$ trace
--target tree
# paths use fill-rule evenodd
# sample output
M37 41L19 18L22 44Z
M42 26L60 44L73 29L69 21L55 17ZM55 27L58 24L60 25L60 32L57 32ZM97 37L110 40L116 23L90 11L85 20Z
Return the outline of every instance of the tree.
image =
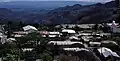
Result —
M12 31L11 33L12 30L11 25L12 27L12 21L8 21L7 25L8 27L7 32L8 30L8 38L12 37L11 36Z
M30 52L35 54L31 55L36 58L34 59L38 59L38 58L43 60L44 61L51 61L52 57L51 56L52 53L49 51L49 47L48 49L47 46L48 41L42 38L39 32L32 32L34 33L29 33L29 34L21 38L19 38L17 39L17 43L16 43L19 47L20 50L22 48L20 47L26 43L30 42L34 42L35 43L31 43L32 48L35 48ZM25 47L25 46L24 45L24 47ZM27 56L27 55L26 54L26 56Z
M18 28L17 28L18 30L22 30L22 27L26 24L21 21L19 22L19 24L18 24ZM19 28L19 29L18 28Z
M117 20L120 24L120 7L118 10L117 16Z
M3 57L1 58L6 57L6 60L9 61L18 61L20 59L19 50L20 49L16 48L16 44L13 42L8 42L10 43L5 43L4 45L5 47L4 48L0 50L0 52L2 56L0 57ZM4 59L2 59L2 60L3 60Z
M17 49L9 49L9 51L8 49L9 53L8 52L6 58L8 58L5 60L10 61L19 61L20 60L20 56L18 52L20 51Z
M35 26L37 29L39 26L39 24L38 23L34 23L33 26Z
M95 24L93 28L96 32L98 30L98 26L100 25L96 24Z

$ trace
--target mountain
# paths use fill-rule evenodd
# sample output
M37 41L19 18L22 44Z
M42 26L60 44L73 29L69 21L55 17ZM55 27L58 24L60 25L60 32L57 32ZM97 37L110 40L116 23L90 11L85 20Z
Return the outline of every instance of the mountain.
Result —
M4 8L0 8L0 18L7 18L7 16L9 16L12 12L13 14L12 10L11 10Z
M22 21L28 23L39 23L44 24L42 23L47 24L55 24L72 23L94 23L109 22L115 19L116 17L116 3L113 1L106 3L102 4L104 3L100 3L84 5L79 2L78 3L78 4L74 2L69 2L69 6L68 3L64 3L61 1L62 2L54 3L54 4L52 2L50 3L48 4L47 2L45 3L49 5L46 5L46 7L42 8L38 8L41 7L40 5L44 4L42 3L40 4L38 1L35 5L35 6L31 4L29 4L31 3L30 2L26 4L26 5L25 7L25 3L26 2L20 3L19 1L19 4L17 3L8 2L8 4L7 3L7 2L3 4L2 2L2 5L0 2L0 18L2 22L9 21L7 20L14 21ZM56 5L58 6L59 4L61 5L57 8L53 8L54 7L55 7L54 5ZM52 8L52 9L45 8L47 7L52 7ZM5 4L10 5L10 6L3 5ZM27 7L27 4L28 6L30 7ZM51 4L53 4L52 6ZM50 4L51 6L49 6ZM30 5L32 6L30 6L29 5Z
M14 9L28 10L34 10L43 9L47 9L48 10L57 8L67 6L65 5L70 5L70 6L75 4L79 4L86 5L94 4L94 2L90 2L76 1L18 1L14 2L1 2L0 4L0 8L6 8L16 10ZM26 3L27 3L27 4L26 5Z
M100 3L89 5L81 6L83 5L78 4L72 5L74 6L69 6L58 8L54 10L53 10L46 14L47 15L46 18L48 19L46 19L49 23L53 24L51 23L55 24L68 23L98 23L105 22L109 22L113 20L115 20L116 16L116 8L117 10L116 5L117 4L113 1L109 2L104 4Z

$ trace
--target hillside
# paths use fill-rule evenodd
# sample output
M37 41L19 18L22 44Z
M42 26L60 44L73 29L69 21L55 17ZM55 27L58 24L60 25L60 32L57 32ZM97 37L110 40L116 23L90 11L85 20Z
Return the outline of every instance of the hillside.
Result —
M67 6L65 5L70 5L71 6L75 4L79 4L86 5L94 4L94 2L90 2L76 1L15 1L13 2L1 2L0 4L0 8L6 8L14 10L16 9L27 10L36 10L45 9L49 10L57 8ZM27 4L26 5L26 3L27 3Z
M98 3L96 4L83 6L78 4L71 6L62 7L51 11L47 14L47 19L45 20L47 20L51 23L61 24L62 23L98 23L105 22L109 22L115 19L116 15L115 13L116 11L116 4L113 0L112 2L109 2L104 4Z
M15 10L8 8L0 8L0 19L4 21L1 22L5 22L6 20L15 21L22 21L28 23L37 23L44 24L42 23L47 24L56 24L71 23L94 23L109 22L113 20L115 20L116 16L116 3L113 1L109 2L104 4L100 3L89 5L83 5L77 4L71 5L73 6L68 5L64 7L60 7L52 10L40 9L40 8L36 10L32 10L34 11L25 9L23 10L19 9Z

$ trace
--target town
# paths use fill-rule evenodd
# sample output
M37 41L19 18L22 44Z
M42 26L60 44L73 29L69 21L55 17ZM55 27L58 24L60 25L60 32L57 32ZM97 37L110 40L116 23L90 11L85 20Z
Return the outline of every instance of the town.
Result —
M115 23L115 21L114 21L110 23L92 24L65 24L48 26L42 25L26 25L12 26L12 23L9 22L7 25L4 25L4 24L0 26L0 39L1 37L0 44L0 61L120 61L120 27L119 23ZM18 28L16 29L14 29L14 27Z

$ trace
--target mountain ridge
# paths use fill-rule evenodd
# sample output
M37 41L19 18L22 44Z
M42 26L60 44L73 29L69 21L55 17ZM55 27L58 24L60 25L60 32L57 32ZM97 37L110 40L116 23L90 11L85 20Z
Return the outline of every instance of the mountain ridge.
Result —
M1 9L0 12L0 18L4 19L5 21L6 19L9 20L19 21L28 22L29 20L29 23L33 23L48 24L57 24L70 23L68 24L73 23L94 23L109 22L115 19L116 15L115 13L116 11L116 3L113 1L103 4L101 3L98 3L90 5L84 5L84 6L79 4L75 4L71 6L68 5L64 7L60 7L49 11L48 9L48 11L44 9L41 10L41 9L37 11L27 11L29 10L23 11L14 11L10 9L6 8L5 7L5 11L8 13L2 13Z
M55 23L60 24L60 22L63 23L98 23L105 22L109 22L115 19L116 15L115 13L116 9L116 3L113 1L103 4L101 3L97 3L92 5L80 6L82 5L78 6L80 5L75 6L71 6L63 7L53 10L52 11L48 13L48 19L47 20L52 23Z

